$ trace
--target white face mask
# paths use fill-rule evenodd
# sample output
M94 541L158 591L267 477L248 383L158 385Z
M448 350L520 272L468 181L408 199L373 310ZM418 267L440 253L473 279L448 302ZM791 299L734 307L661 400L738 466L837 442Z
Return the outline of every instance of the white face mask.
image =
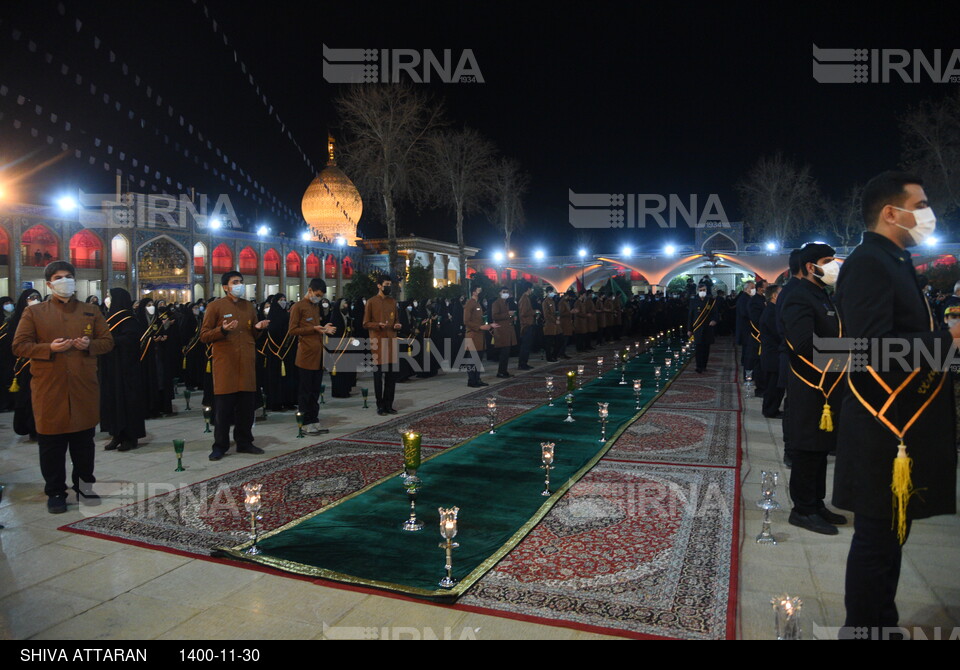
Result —
M840 268L840 264L836 259L818 267L823 271L823 275L819 279L825 284L829 286L835 285L836 283Z
M12 303L8 303L3 306L4 311L5 311L9 313L14 311L15 307L16 306Z
M104 301L104 305L109 309L111 304L111 298L109 295Z
M502 292L500 295L501 298L505 300L508 299L510 294L507 292Z
M756 289L754 288L752 288L747 291L748 296L752 297L756 295Z
M419 304L418 301L413 301L412 305L416 308Z
M147 313L150 315L154 315L156 309L154 305L150 305L145 308Z
M267 306L263 308L264 314L269 314L270 308L271 307Z
M898 207L893 207L897 210L907 212L911 212L914 216L916 224L913 228L907 228L899 224L896 225L908 231L915 245L920 245L934 233L936 229L936 217L931 208L927 207L912 211L903 209Z
M406 308L407 312L412 311L413 307L409 305Z
M29 306L40 304L41 300L33 298L35 299L28 299L27 304Z
M960 318L948 318L947 321L948 327L952 328L958 324L959 322L960 324Z
M242 298L245 292L245 288L244 284L241 283L230 286L230 292L234 297L238 298Z
M705 298L707 294L707 292L702 290L698 292L699 297L701 298Z
M280 300L279 299L278 304L282 309L285 309L287 305L287 301L285 300Z
M65 298L70 298L75 294L76 290L75 278L63 277L49 283L51 289L58 297Z

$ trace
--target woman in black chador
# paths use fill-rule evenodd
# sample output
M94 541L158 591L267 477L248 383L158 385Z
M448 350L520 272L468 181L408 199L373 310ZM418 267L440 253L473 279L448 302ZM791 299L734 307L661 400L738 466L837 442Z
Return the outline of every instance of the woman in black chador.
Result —
M109 293L110 301L107 322L114 340L113 350L99 358L99 378L101 398L101 431L111 434L111 441L105 446L106 450L130 451L138 446L138 440L146 436L145 425L146 409L140 365L141 341L145 329L132 310L132 300L130 294L123 288L112 288Z
M14 413L13 426L15 434L22 435L29 435L32 440L37 440L37 435L32 406L31 387L32 374L30 368L30 360L26 358L14 358L11 367L12 377L8 389L13 403ZM6 325L10 334L7 339L12 340L18 326L23 313L27 307L38 304L42 301L41 295L34 289L27 289L22 292L16 303L14 311Z
M267 334L262 343L261 351L265 362L263 387L266 395L266 406L269 411L279 412L291 409L297 404L297 388L296 367L290 361L290 351L296 347L296 337L289 336L289 314L285 311L286 299L283 294L277 294L269 297L262 310L263 318L269 320Z

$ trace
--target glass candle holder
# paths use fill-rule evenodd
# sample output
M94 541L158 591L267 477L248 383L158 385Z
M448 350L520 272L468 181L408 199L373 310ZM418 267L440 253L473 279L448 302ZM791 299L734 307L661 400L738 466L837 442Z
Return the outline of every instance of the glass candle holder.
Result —
M545 488L540 495L547 497L551 495L550 488L550 472L553 468L555 453L555 443L549 442L541 442L541 467L545 472Z
M203 417L206 425L204 433L208 433L212 432L210 429L210 424L213 418L214 411L212 407L204 406L202 412Z
M547 376L545 379L545 385L546 391L548 398L548 406L553 407L554 382L552 376Z
M642 387L642 383L640 379L633 379L633 390L635 397L635 409L639 410L641 407L640 403L641 399Z
M297 438L301 438L305 437L304 432L303 434L304 416L300 410L295 413L295 419L298 426L298 431Z
M608 418L609 411L608 408L609 402L598 402L598 414L601 427L601 434L598 442L606 442L605 428Z
M173 442L174 450L177 457L177 467L174 472L181 472L185 470L182 465L182 458L184 451L184 446L185 444L183 439L174 439Z
M604 377L602 376L603 368L604 358L602 357L598 357L597 359L598 379L602 379Z
M489 423L489 434L495 434L495 428L497 408L496 398L492 396L487 398L487 408Z
M577 365L577 388L578 390L582 388L582 384L585 371L585 365Z
M262 484L256 483L247 483L243 485L244 499L244 504L246 511L250 514L251 524L251 533L253 540L253 544L245 552L246 554L255 555L262 553L257 544L258 540L258 514L262 506L261 494L262 488Z

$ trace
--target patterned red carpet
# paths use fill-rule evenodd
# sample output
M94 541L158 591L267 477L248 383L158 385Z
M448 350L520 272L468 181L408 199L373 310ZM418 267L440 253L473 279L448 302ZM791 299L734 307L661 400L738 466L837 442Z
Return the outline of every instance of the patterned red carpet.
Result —
M732 348L716 347L707 374L699 375L688 368L644 416L626 430L604 459L569 491L542 522L454 607L631 637L722 639L734 636L740 407ZM401 469L397 433L410 426L424 433L425 456L473 437L486 429L485 398L494 394L498 399L498 423L544 401L543 374L554 374L561 389L569 364L557 364L540 370L535 377L526 376L339 438L63 527L67 530L207 557L215 547L236 545L248 538L241 485L254 479L265 486L263 529L277 528Z

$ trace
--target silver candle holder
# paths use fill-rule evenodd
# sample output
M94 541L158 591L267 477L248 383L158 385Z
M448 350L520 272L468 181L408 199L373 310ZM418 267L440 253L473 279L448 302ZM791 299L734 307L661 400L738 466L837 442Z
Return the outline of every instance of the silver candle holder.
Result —
M545 385L548 398L548 406L553 407L554 384L554 380L553 376L545 376Z
M564 422L575 422L575 420L572 416L572 412L574 400L574 396L573 393L567 393L565 397L566 402L567 406L567 416L564 420Z
M659 392L660 388L661 370L661 366L654 366L654 373L656 384L656 391Z
M253 540L253 544L244 553L248 555L258 555L263 552L258 546L258 526L259 512L262 506L261 492L262 488L262 484L247 483L243 485L244 497L244 504L246 511L250 514L251 528L251 533Z
M641 409L641 401L642 383L640 379L633 379L633 390L635 397L635 409Z
M496 432L495 428L497 409L496 398L491 396L487 398L487 410L489 422L489 429L488 434L495 434Z
M618 358L620 363L621 378L618 385L627 385L628 383L625 378L625 371L627 363L629 356L629 347L622 352L618 354Z
M608 419L609 412L608 408L609 402L598 402L598 412L601 429L601 434L598 441L602 443L606 441L606 437L605 430Z
M577 390L580 390L582 387L583 379L585 372L585 365L577 365Z
M551 495L550 488L550 472L553 468L553 464L555 455L555 444L551 442L543 442L541 445L541 467L545 472L545 482L544 489L540 495L547 497Z
M597 378L602 380L603 376L602 374L603 370L604 359L602 356L597 358L597 366L598 374Z
M457 534L458 507L450 508L438 508L440 519L440 534L444 538L444 542L440 543L439 547L445 550L445 566L446 575L439 581L439 585L443 588L451 588L456 585L458 581L452 577L452 549L459 547L459 544L453 541Z

